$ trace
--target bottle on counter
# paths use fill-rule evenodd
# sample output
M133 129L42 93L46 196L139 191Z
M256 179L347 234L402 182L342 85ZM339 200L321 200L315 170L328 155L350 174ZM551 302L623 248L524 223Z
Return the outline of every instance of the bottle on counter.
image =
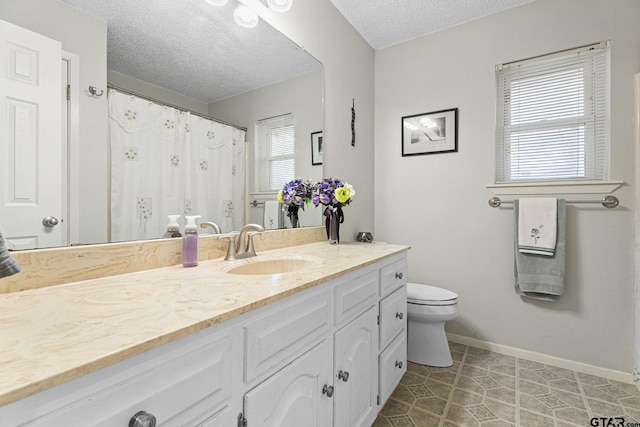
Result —
M183 252L182 254L184 267L192 267L198 265L198 231L196 223L196 219L201 218L201 215L195 216L186 216L187 222L185 229L183 240Z
M182 234L180 232L179 224L177 222L178 218L182 215L168 215L168 219L169 221L167 225L167 231L163 234L162 238L167 238L182 237Z

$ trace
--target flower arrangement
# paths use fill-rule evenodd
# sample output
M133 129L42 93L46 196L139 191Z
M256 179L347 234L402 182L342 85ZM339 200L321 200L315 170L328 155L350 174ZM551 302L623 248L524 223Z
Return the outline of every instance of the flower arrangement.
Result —
M316 183L310 180L295 179L285 184L282 189L278 191L277 199L286 209L287 215L291 220L293 229L299 227L298 216L299 207L303 209L311 203L312 193Z
M342 208L349 205L356 194L355 189L351 185L336 178L326 178L317 183L313 192L311 199L313 204L317 206L321 204L326 207L323 213L325 217L325 225L328 239L331 244L335 244L339 243L339 224L344 223L344 214Z
M311 201L315 205L321 204L328 207L339 208L349 205L353 199L356 193L353 186L336 178L326 178L317 183L311 197Z

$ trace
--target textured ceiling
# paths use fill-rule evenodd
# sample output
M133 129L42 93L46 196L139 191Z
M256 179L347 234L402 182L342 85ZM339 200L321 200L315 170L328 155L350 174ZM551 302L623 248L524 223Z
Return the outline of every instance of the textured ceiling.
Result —
M190 97L206 102L211 102L262 87L322 68L321 64L286 37L262 20L256 28L250 29L238 26L233 19L233 12L238 3L232 0L225 7L214 7L201 0L61 0L86 13L107 22L108 32L108 68Z
M108 23L108 68L113 70L205 102L212 102L262 87L319 69L323 66L282 34L263 21L255 28L249 29L236 25L233 19L233 11L240 0L230 0L225 7L214 7L201 0L60 0ZM389 46L527 3L534 0L330 0L372 47L377 49ZM295 0L297 7L304 7L305 0Z
M535 0L330 0L352 25L375 50L400 43L476 19L485 16L528 3Z

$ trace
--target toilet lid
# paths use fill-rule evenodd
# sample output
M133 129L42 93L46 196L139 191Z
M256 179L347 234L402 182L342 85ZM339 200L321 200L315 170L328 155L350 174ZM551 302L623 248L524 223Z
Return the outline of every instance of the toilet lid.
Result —
M440 306L445 302L452 304L456 302L458 295L451 291L427 284L407 283L407 298L408 302L420 304L429 304L429 302L439 303Z

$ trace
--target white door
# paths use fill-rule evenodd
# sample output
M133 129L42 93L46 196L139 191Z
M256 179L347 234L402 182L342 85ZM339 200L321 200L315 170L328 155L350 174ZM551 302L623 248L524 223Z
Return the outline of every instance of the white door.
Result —
M61 43L7 22L0 20L0 119L5 124L0 131L0 228L10 249L27 249L39 247L51 247L66 244L66 234L60 224L64 220L63 183L66 171L63 172L62 103L61 97L62 77L61 63L62 53ZM44 219L51 216L46 226Z
M333 392L329 367L331 360L329 345L324 341L269 378L247 393L244 398L244 417L249 427L322 427L331 425Z
M334 351L335 355L334 368L335 395L334 410L334 427L365 427L370 426L376 417L377 409L377 338L377 332L376 312L373 307L335 333Z

